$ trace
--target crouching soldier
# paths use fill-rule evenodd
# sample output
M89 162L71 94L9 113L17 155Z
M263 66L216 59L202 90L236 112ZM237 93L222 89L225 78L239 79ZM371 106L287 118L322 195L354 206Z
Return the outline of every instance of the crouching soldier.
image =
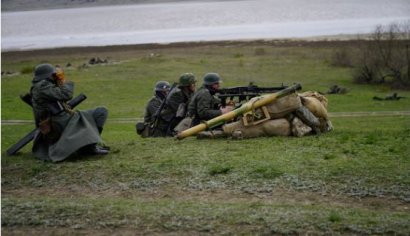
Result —
M144 123L138 122L136 125L136 129L138 134L139 134L143 137L151 137L149 136L158 137L162 137L166 135L167 125L161 122L159 114L157 114L159 109L160 109L161 105L165 100L170 90L170 86L169 82L165 81L159 81L155 84L154 91L154 95L148 102L145 108L144 117Z
M175 132L174 130L177 125L185 118L187 112L188 106L192 96L196 90L196 81L195 76L191 73L185 73L180 76L179 80L178 87L172 90L166 100L166 105L161 113L161 117L164 122L168 124L167 131L167 136L173 136Z
M217 97L215 95L219 88L222 81L220 77L217 73L207 73L203 79L203 86L194 94L190 103L188 107L188 115L193 117L193 125L197 125L204 120L209 120L216 117L231 111L234 108L231 106L221 107L221 100Z
M40 132L34 137L34 144L32 149L34 156L42 160L49 160L56 162L64 160L77 151L81 154L109 154L108 147L101 146L102 140L100 136L108 114L107 109L103 107L82 111L73 111L65 103L73 97L73 82L65 81L63 70L48 64L41 64L35 67L31 90L33 110L36 124L39 128Z

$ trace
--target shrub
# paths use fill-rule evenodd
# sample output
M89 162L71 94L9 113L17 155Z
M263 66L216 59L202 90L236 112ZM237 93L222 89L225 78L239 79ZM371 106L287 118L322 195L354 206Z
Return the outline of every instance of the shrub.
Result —
M357 63L353 73L353 78L356 83L385 83L394 88L410 88L410 80L409 76L410 64L410 21L407 22L402 24L392 24L386 27L378 26L373 34L371 35L370 40L363 40L359 45L359 54ZM335 55L336 58L341 57L336 60L345 60L342 55Z

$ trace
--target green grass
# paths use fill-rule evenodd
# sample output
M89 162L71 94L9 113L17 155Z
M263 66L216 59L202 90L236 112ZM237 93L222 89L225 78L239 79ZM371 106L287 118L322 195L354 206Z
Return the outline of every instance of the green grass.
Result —
M56 164L37 160L32 157L29 144L14 157L6 157L5 150L33 128L31 124L21 125L1 125L2 169L2 233L39 233L47 230L56 234L89 234L94 232L117 233L137 232L155 234L167 233L182 234L392 234L405 235L409 233L410 215L408 211L410 198L410 116L370 116L365 117L335 117L331 119L336 130L319 136L258 138L241 140L200 140L189 138L179 141L169 138L143 139L136 135L133 122L124 124L108 121L102 137L113 150L106 156L74 157L64 162ZM199 77L208 71L217 71L223 76L224 86L240 86L252 81L261 86L276 86L283 82L287 84L301 82L305 90L326 91L333 83L350 89L347 95L328 95L330 112L375 111L409 111L410 100L378 102L372 100L373 95L382 96L393 92L378 86L362 86L351 83L348 70L328 66L331 50L327 48L258 46L245 44L241 46L210 46L185 48L168 48L152 50L137 50L123 54L108 55L113 64L82 69L66 69L67 77L75 81L77 94L82 91L89 97L79 108L85 109L104 104L109 108L111 118L134 118L142 116L143 108L152 93L152 87L156 80L176 81L180 73L191 71ZM32 114L28 106L19 100L18 95L29 89L31 77L27 74L2 78L2 119L31 119ZM40 56L36 61L2 60L2 70L18 71L46 60ZM70 62L76 65L86 62L87 55L70 58ZM49 61L65 65L64 56L53 56ZM401 96L410 97L410 91L398 91ZM153 52L157 55L152 57L148 56Z

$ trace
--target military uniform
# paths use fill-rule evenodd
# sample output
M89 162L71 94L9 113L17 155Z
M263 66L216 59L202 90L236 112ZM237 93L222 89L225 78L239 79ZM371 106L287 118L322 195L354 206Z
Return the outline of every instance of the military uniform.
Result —
M144 115L144 123L150 127L153 123L155 118L154 116L157 111L160 107L164 99L162 99L158 96L156 95L151 98L146 107ZM167 124L159 117L157 121L157 125L156 125L155 129L149 131L148 136L157 137L161 137L166 136L167 132Z
M154 115L161 105L163 101L159 96L155 95L149 100L145 108L144 118L144 122L147 123L152 123L154 120Z
M191 98L191 94L186 91L184 91L179 88L175 88L169 95L169 96L166 102L166 106L162 113L161 112L161 117L164 122L168 124L168 131L171 132L175 127L185 116L185 114L177 114L178 110L183 110L187 111L187 108ZM181 112L184 113L186 112Z
M153 98L148 104L146 114L151 113L151 114L155 113L160 106L163 102L159 95L163 96L165 100L166 98L165 104L156 122L154 130L150 130L149 134L139 131L144 136L163 136L172 136L175 127L185 116L188 104L195 87L195 76L191 73L185 73L180 76L179 82L179 86L171 91L165 98L164 94L158 93L160 91L164 91L158 87L158 83L160 85L166 82L169 89L169 83L165 81L158 82L155 88L156 96L157 99ZM155 112L150 112L148 109L151 102L151 107L155 107L154 102L157 102L157 108L153 109ZM151 123L155 120L150 118L149 120L147 116L144 122ZM138 127L137 130L138 133Z
M81 148L84 152L93 149L93 151L102 151L94 149L96 144L102 142L100 135L107 117L108 113L107 109L103 107L82 111L72 111L65 109L57 114L50 113L50 105L60 102L64 102L72 98L73 92L72 87L72 83L69 82L58 85L51 79L46 76L35 76L32 83L31 93L32 97L33 109L34 114L37 125L49 118L51 130L48 134L41 133L37 133L34 139L34 144L32 150L35 157L44 160L50 160L54 162L61 161L67 158L73 153ZM108 151L102 152L95 152L92 154L106 154Z
M170 84L166 81L158 81L154 88L154 96L150 99L145 108L144 117L144 130L148 132L140 131L140 134L144 137L161 137L166 136L167 132L167 125L162 121L160 115L155 122L155 115L162 104L167 95L170 88ZM154 129L150 129L154 124L156 122ZM138 122L137 124L137 134L138 132Z
M219 108L221 101L220 99L213 95L211 93L204 85L194 94L188 107L188 114L194 117L193 125L199 124L200 120L208 120L218 116L222 114L221 110Z

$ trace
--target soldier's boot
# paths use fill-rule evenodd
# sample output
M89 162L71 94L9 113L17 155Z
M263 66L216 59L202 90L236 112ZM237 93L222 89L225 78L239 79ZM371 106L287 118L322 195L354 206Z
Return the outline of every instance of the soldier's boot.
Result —
M98 144L89 144L91 145L87 145L79 149L78 152L83 155L105 155L109 153L109 147L102 147Z

